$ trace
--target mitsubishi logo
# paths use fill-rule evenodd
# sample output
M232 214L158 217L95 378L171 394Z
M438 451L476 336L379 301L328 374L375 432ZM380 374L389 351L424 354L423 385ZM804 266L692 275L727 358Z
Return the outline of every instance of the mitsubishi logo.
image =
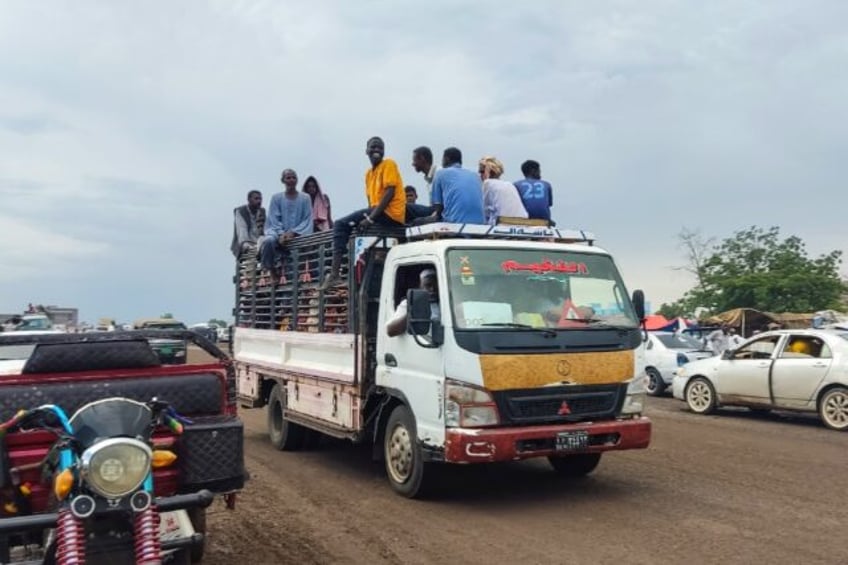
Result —
M563 400L561 405L557 413L559 415L569 415L571 414L571 410L567 402L568 401Z

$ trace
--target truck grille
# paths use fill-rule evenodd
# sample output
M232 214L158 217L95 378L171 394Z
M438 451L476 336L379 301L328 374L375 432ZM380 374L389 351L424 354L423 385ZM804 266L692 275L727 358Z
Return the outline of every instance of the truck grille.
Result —
M495 392L495 398L504 424L547 424L564 423L592 419L613 419L620 409L626 390L626 384L614 384L612 385L591 385L552 387L541 389L526 389ZM562 406L565 401L567 410Z

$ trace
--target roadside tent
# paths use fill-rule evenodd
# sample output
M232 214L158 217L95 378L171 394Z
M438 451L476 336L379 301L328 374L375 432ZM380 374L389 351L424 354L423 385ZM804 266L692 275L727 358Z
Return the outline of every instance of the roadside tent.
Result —
M657 329L660 331L667 331L672 332L680 330L680 331L684 331L687 329L697 325L695 321L687 320L682 317L678 317L673 320L669 321L667 325Z
M768 324L775 323L780 323L773 315L766 312L762 312L751 308L737 308L718 314L707 319L705 323L719 325L726 324L731 327L736 328L742 337L750 337L754 331L763 330Z
M779 324L786 329L800 329L812 327L813 323L814 313L782 313L773 315Z
M656 314L654 315L647 315L645 318L645 326L647 330L658 330L666 326L670 323L668 319L661 315Z

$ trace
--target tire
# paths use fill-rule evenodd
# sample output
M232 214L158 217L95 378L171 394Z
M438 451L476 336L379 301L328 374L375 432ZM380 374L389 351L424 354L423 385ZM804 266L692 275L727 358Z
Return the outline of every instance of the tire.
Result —
M306 429L285 419L284 412L286 404L286 392L283 386L275 384L269 396L267 413L269 434L271 442L277 449L284 451L294 451L300 449L303 445Z
M192 547L189 551L189 562L195 564L201 562L205 553L206 539L206 508L194 508L187 511L195 532L204 534L204 540L200 545Z
M383 441L384 459L387 477L393 490L404 497L411 498L418 498L424 496L431 481L430 476L433 472L431 464L424 464L421 447L417 440L416 426L412 412L404 405L398 405L392 412L387 421Z
M548 457L549 463L557 474L567 477L583 477L595 470L601 459L601 453L590 453L586 454L579 454L560 456L552 456Z
M848 388L842 387L835 387L828 390L822 395L818 404L819 417L827 428L839 431L844 431L848 430Z
M689 381L685 390L685 396L686 402L690 410L695 413L704 415L711 414L716 409L716 394L713 385L706 379L702 377L696 377Z
M647 389L647 393L651 396L661 396L664 392L666 388L666 385L658 371L652 367L646 368L646 373L648 378Z

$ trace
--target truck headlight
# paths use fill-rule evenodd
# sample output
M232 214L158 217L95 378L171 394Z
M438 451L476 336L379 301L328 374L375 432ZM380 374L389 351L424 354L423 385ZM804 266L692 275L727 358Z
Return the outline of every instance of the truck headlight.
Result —
M450 427L476 427L493 426L499 424L499 417L497 407L490 393L482 389L470 386L453 381L445 381L445 426Z
M627 390L624 402L622 406L621 413L623 415L633 416L640 415L644 409L647 395L647 374L643 372L633 379L628 384Z
M138 440L123 438L113 438L99 442L85 450L81 458L81 474L87 485L95 492L107 498L119 498L131 493L139 488L150 471L152 453L149 446Z
M643 412L647 395L644 391L639 393L628 393L625 398L621 411L621 415L639 415Z

